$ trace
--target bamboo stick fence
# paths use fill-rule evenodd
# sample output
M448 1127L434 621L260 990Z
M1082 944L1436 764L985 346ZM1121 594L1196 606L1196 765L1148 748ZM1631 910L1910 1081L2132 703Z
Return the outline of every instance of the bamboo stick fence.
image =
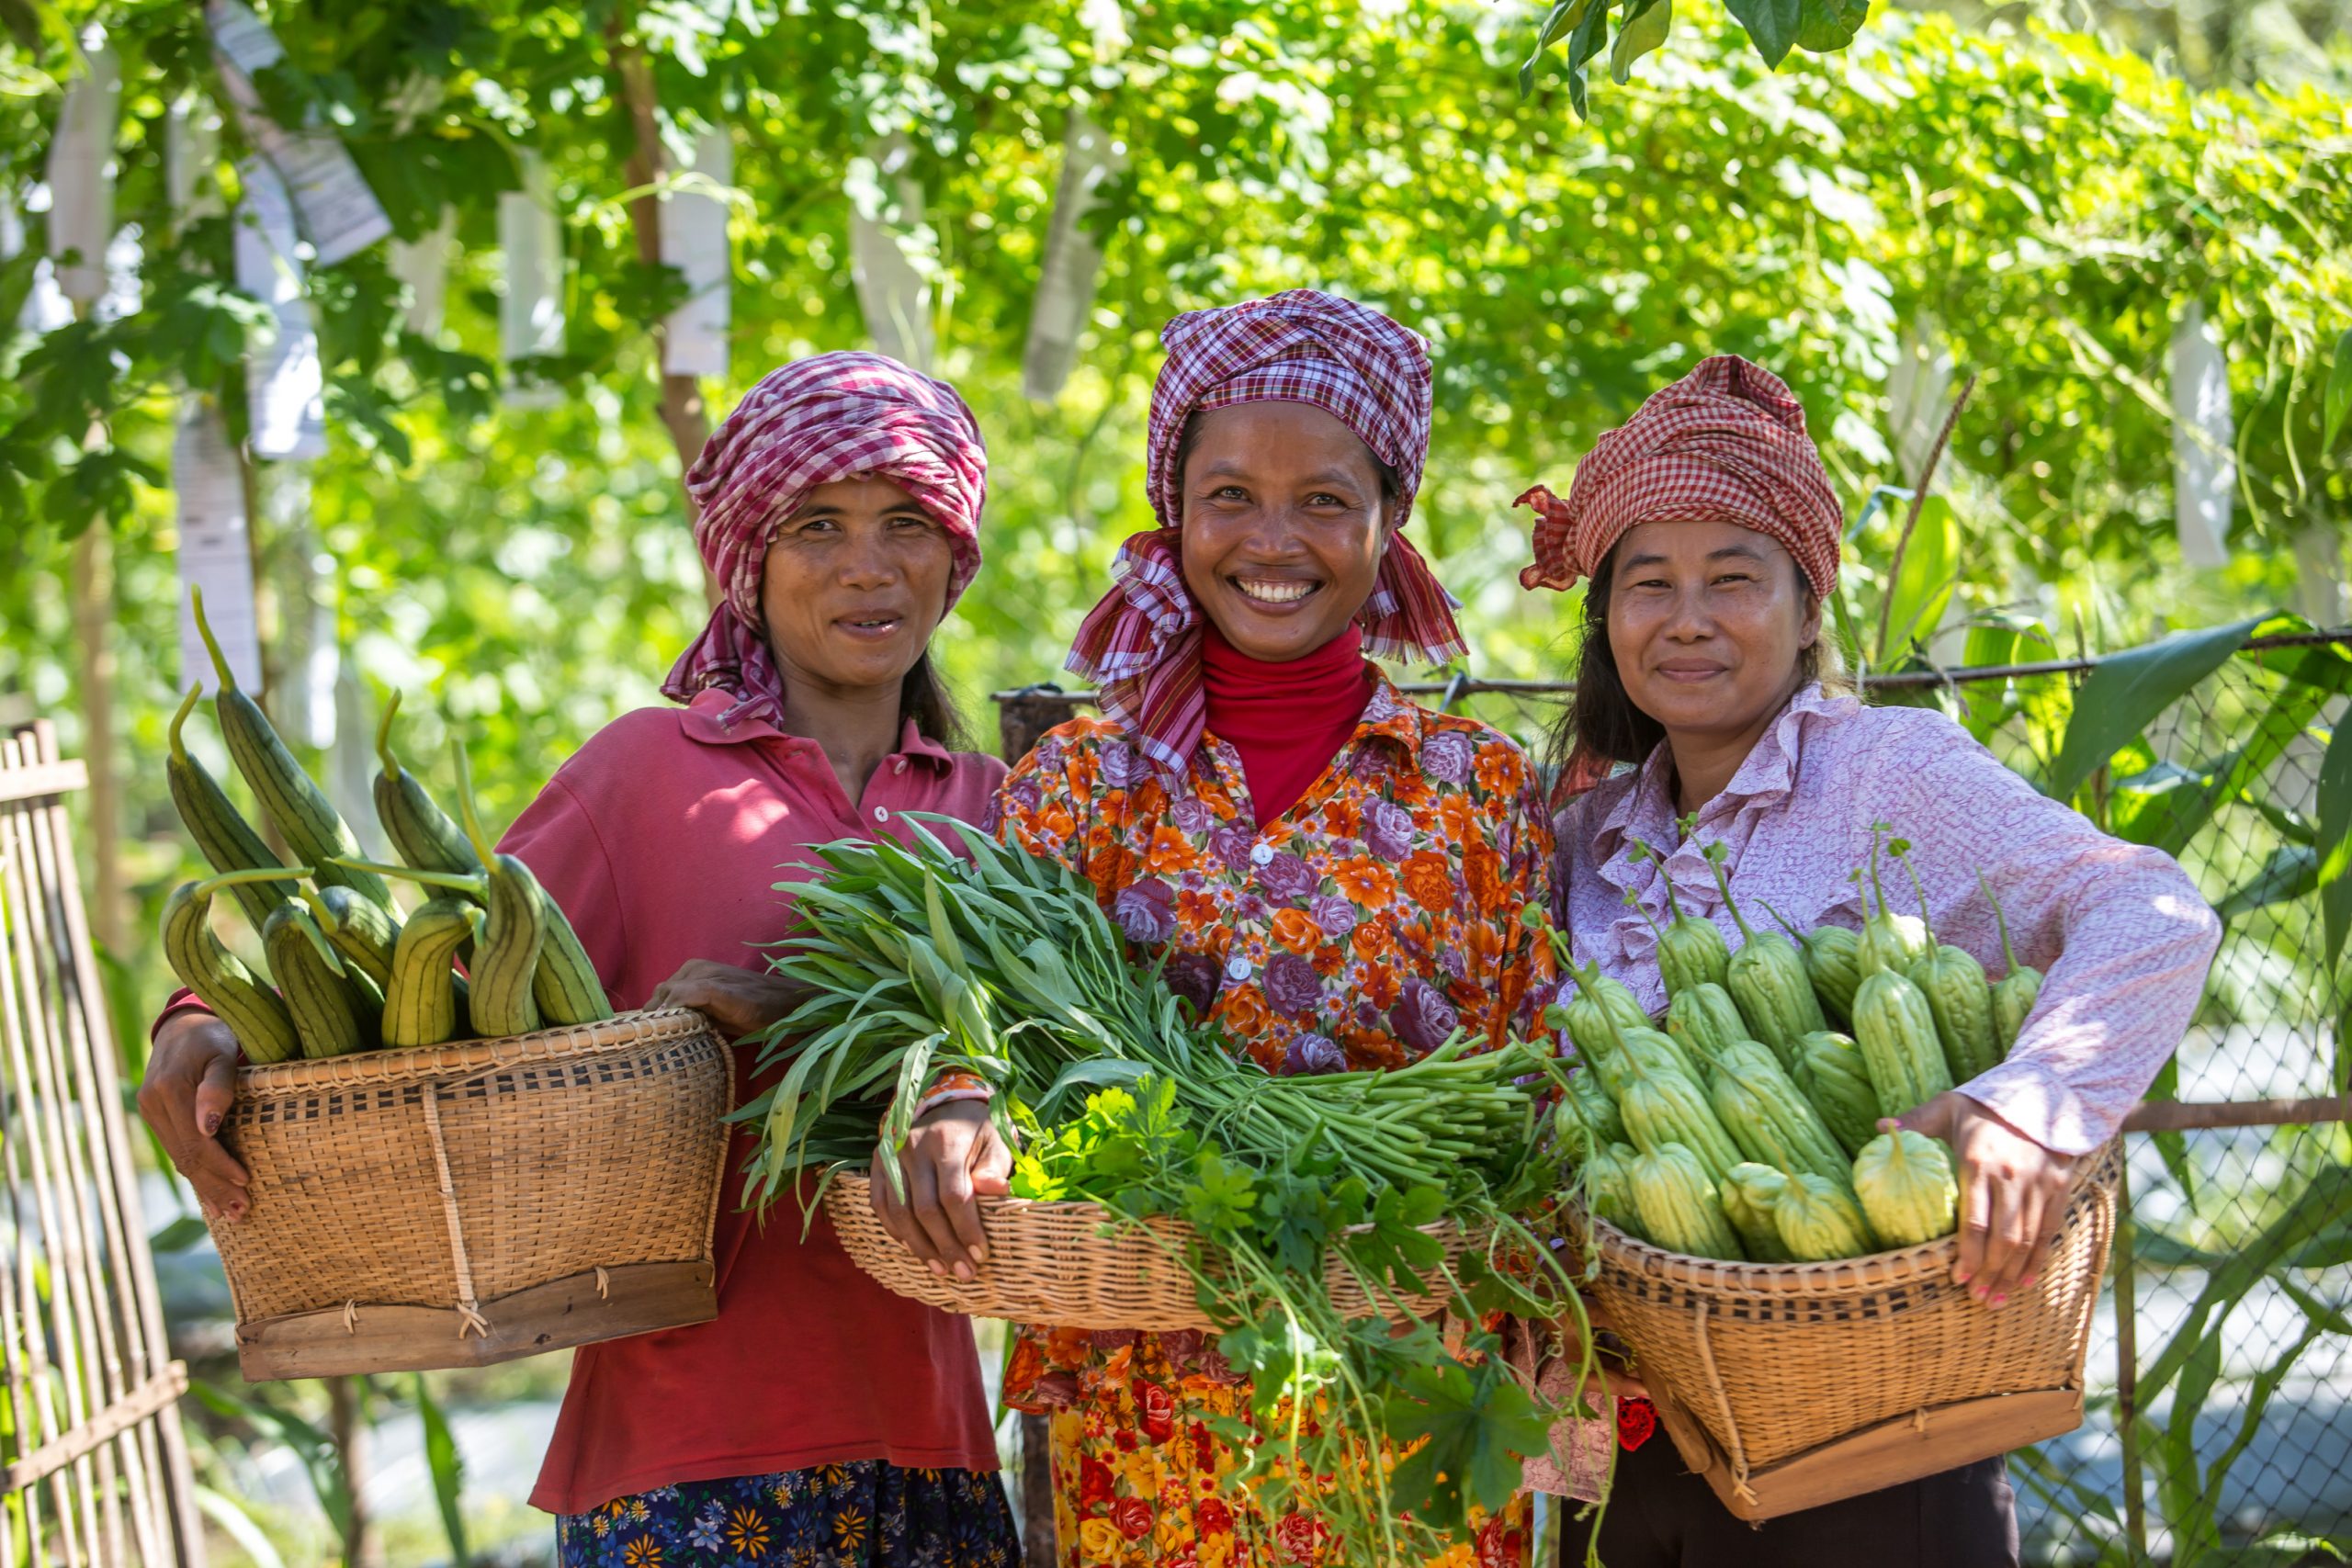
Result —
M0 1182L9 1249L0 1269L0 1366L5 1366L6 1400L0 1417L0 1563L74 1568L204 1562L190 1463L175 1405L187 1385L186 1366L170 1359L141 1202L113 1033L73 854L65 797L89 788L83 761L60 758L52 727L39 722L0 741Z

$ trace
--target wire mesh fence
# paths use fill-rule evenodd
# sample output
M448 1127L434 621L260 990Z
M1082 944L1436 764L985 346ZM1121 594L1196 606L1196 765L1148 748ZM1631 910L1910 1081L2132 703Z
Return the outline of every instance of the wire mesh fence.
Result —
M2010 1460L2026 1561L2040 1564L2335 1562L2352 1553L2352 1135L2342 1120L2352 1062L2338 1045L2346 1000L2325 948L2318 890L2322 770L2328 726L2342 714L2352 635L2256 638L2181 697L2091 781L2087 805L2103 828L2172 852L2224 918L2225 932L2196 1023L2150 1100L2186 1102L2169 1119L2198 1124L2258 1116L2277 1125L2186 1125L2128 1137L2127 1221L2095 1327L2083 1427ZM1937 705L1962 723L2009 766L2039 783L2055 759L2089 661L2074 660L1866 678L1868 701ZM1486 719L1540 756L1574 689L1562 683L1455 680L1405 688L1419 700ZM1091 694L1038 687L996 696L1006 756L1018 756L1046 728L1092 708Z

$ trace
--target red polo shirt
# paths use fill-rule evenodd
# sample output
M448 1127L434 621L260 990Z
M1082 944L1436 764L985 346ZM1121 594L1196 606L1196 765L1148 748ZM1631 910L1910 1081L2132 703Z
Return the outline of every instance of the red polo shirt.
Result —
M707 1324L582 1347L531 1504L552 1514L583 1513L611 1499L668 1484L874 1459L912 1468L997 1469L998 1460L969 1323L886 1291L852 1263L821 1213L804 1239L797 1203L781 1197L764 1226L740 1207L750 1134L736 1133L714 1238L718 1317ZM792 900L773 885L807 879L810 847L847 837L906 836L901 813L928 811L978 823L1007 770L996 758L945 750L906 726L899 752L883 761L854 807L820 746L753 720L720 727L729 697L709 690L688 707L637 709L606 726L560 770L500 844L526 863L569 917L616 1010L639 1008L656 986L692 958L756 969L792 925ZM736 1047L737 1102L755 1095L754 1047ZM204 1005L182 989L156 1020Z
M907 1467L996 1469L996 1451L969 1323L886 1291L852 1264L821 1215L804 1241L797 1204L781 1199L763 1226L739 1206L749 1134L739 1132L715 1236L719 1316L708 1324L590 1345L576 1351L570 1384L531 1503L550 1513L582 1513L615 1497L670 1484L876 1458ZM989 756L947 752L907 727L899 753L885 761L853 806L820 746L752 720L724 729L717 719L731 699L713 690L687 707L635 710L605 728L566 762L504 838L567 912L616 1009L635 1008L688 959L761 967L762 947L790 931L791 902L772 885L806 879L809 847L842 837L904 836L900 813L922 810L978 821L1006 770ZM752 1095L753 1048L737 1048L738 1098Z

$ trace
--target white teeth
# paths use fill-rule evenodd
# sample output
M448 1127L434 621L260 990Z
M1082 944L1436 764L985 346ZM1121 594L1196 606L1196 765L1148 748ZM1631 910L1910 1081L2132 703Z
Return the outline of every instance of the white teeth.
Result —
M1279 604L1295 602L1305 597L1315 585L1307 582L1286 581L1254 581L1236 578L1236 581L1247 597L1263 602Z

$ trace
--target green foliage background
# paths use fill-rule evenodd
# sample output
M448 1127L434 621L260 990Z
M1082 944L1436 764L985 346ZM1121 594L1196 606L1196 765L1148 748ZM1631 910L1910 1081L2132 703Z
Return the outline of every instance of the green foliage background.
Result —
M705 613L650 332L679 286L638 258L620 81L642 59L673 153L704 124L730 126L735 153L732 372L701 389L714 413L790 356L866 341L848 265L846 180L879 137L905 134L926 199L941 371L964 388L992 443L988 566L940 640L987 745L987 691L1051 678L1122 535L1145 525L1141 437L1160 324L1174 311L1304 284L1355 294L1430 334L1439 367L1437 432L1416 531L1464 607L1479 674L1564 678L1574 600L1520 592L1529 482L1566 483L1577 453L1702 355L1728 349L1765 361L1799 389L1856 524L1847 578L1851 620L1875 628L1902 508L1868 505L1881 487L1909 482L1888 413L1889 371L1920 343L1981 378L1900 592L1883 660L1994 660L2046 650L2012 628L2038 623L2059 652L2112 648L2297 602L2316 620L2346 619L2333 583L2298 568L2340 561L2352 504L2352 432L2327 424L2330 381L2352 387L2352 56L2308 61L2314 85L2195 88L2117 44L2039 25L1877 15L1846 51L1766 68L1726 8L1685 5L1668 41L1576 112L1558 51L1516 79L1545 7L1422 0L977 1L965 5L311 0L265 8L289 57L261 84L287 122L314 110L344 136L406 240L457 213L447 328L431 342L404 333L382 247L314 276L334 446L312 468L313 534L259 525L266 635L283 644L314 547L336 637L369 682L410 693L407 754L432 756L447 724L467 735L491 818L509 817L581 739L654 690ZM163 791L163 728L179 688L169 456L182 389L213 394L242 429L242 355L267 318L231 289L229 220L168 221L162 145L172 104L217 93L198 8L179 0L0 1L0 191L33 190L83 29L96 22L124 58L117 216L138 238L136 310L0 344L0 696L62 722L68 752L85 751L67 559L84 529L106 529L135 940L121 959L130 1017L166 984L144 946L164 891L193 866ZM1080 107L1125 146L1125 165L1093 220L1105 256L1080 368L1050 405L1021 395L1021 358L1069 114ZM2167 349L2174 321L2197 299L2229 347L2241 482L2231 565L2188 570L2173 543ZM570 335L556 407L519 410L499 398L497 202L527 147L547 157L564 220ZM42 213L27 211L28 251L0 265L0 321L14 321L42 248ZM233 129L217 176L235 192Z

